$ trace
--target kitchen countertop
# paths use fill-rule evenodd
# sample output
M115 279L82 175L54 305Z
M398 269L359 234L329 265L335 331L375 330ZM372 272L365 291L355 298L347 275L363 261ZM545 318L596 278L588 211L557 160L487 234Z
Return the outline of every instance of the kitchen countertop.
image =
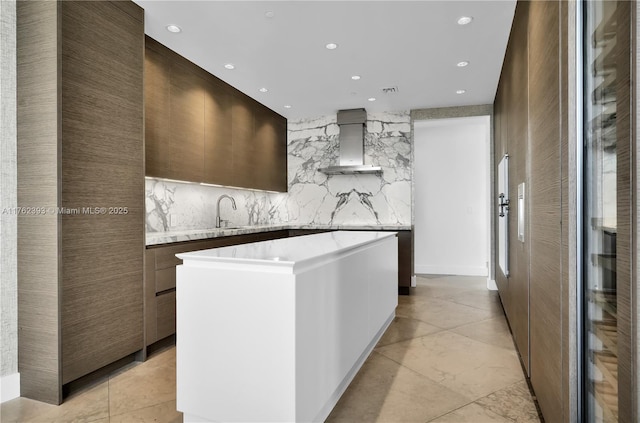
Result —
M221 237L248 234L281 230L371 230L375 231L394 230L411 230L411 225L288 225L283 224L279 225L269 225L241 226L230 228L220 228L198 229L180 231L160 232L146 232L146 246L150 246L196 240L200 240Z
M316 261L330 255L341 254L349 250L376 242L382 239L394 236L394 232L366 231L332 231L305 237L297 237L245 244L177 254L178 258L183 259L184 264L195 263L209 263L213 266L223 263L228 270L230 265L240 265L241 269L250 264L278 268L286 267L293 269L295 265L305 264L312 261Z

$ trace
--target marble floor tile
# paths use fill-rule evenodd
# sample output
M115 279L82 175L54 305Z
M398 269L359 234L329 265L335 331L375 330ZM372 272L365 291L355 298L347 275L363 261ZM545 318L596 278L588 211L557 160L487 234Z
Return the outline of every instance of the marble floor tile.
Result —
M377 349L379 353L425 376L474 401L495 391L504 388L524 379L522 369L516 352L497 347L448 331L444 331L414 339L385 346Z
M513 421L496 414L476 403L472 403L470 404L430 421L430 423L459 423L463 422L476 423L513 423Z
M377 422L425 422L435 417L468 403L468 399L425 377L393 361L374 352L365 363L335 407L326 422L330 423Z
M114 377L109 379L109 392L110 413L111 417L175 400L176 396L176 377L175 348L168 350L151 357L148 361ZM141 380L145 382L145 389L140 389Z
M418 275L416 278L416 287L411 293L417 296L425 296L433 298L444 296L458 292L471 290L479 292L486 292L486 277L468 276L438 275L438 277L429 276L428 278Z
M0 404L0 420L4 423L10 423L36 421L34 419L39 416L45 414L55 408L57 406L21 397Z
M378 343L377 347L388 345L394 343L411 339L433 333L443 330L443 329L428 324L421 321L400 316L396 316Z
M109 394L108 383L105 381L65 400L63 404L58 406L43 403L23 398L16 399L3 404L0 412L1 422L41 423L95 422L109 417Z
M478 341L484 342L488 344L501 347L510 350L514 350L514 344L512 336L506 321L504 317L498 317L457 327L451 330L451 331Z
M434 326L447 329L495 317L494 312L464 305L445 300L434 298L417 298L409 302L399 302L396 312L397 316L419 320Z
M485 310L492 311L495 316L503 316L504 312L500 300L499 295L497 291L490 291L485 289L480 291L476 290L465 290L436 297L436 298L454 302L460 304Z
M130 412L111 417L110 422L109 423L183 423L183 417L182 413L176 410L176 401L174 400L140 409Z
M522 381L515 384L492 393L485 397L478 400L477 403L497 414L508 418L519 423L540 423L537 410L534 403L526 381Z

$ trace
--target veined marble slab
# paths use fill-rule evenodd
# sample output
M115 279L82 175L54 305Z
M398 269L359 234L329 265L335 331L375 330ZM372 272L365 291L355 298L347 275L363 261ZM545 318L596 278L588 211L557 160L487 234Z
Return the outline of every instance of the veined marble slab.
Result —
M220 228L198 229L178 231L160 232L147 232L146 237L146 245L149 246L196 240L200 240L221 237L248 234L282 230L330 230L334 231L341 230L362 231L390 231L411 230L411 225L294 225L277 224L271 225L242 226L231 228Z

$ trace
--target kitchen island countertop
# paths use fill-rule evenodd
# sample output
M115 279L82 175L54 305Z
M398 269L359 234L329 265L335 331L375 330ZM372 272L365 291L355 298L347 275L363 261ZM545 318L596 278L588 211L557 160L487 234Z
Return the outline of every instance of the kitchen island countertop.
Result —
M171 243L230 236L282 230L355 230L392 231L411 230L411 225L355 225L351 224L343 225L320 225L310 224L306 225L286 224L237 226L228 228L195 229L179 231L157 232L146 232L146 246L162 245Z

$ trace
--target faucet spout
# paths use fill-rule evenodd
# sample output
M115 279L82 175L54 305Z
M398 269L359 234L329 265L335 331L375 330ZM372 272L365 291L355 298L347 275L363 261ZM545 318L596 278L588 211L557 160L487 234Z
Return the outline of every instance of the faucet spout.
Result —
M220 206L221 200L225 198L229 199L231 202L232 208L233 210L237 210L236 204L234 198L228 195L224 194L220 196L219 195L216 206L216 228L220 228L221 227Z

